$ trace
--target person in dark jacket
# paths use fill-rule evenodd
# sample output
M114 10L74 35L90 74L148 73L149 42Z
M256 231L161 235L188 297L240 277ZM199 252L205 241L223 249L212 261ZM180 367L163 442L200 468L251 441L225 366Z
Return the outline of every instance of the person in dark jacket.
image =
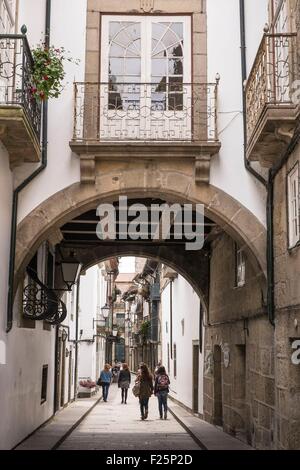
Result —
M170 383L169 377L166 372L165 367L162 366L158 368L155 379L154 392L158 399L158 403L159 409L160 419L163 419L163 411L164 413L164 418L166 421L167 417L167 400L169 391L169 387Z
M121 403L127 404L128 389L129 389L131 381L131 374L127 364L123 362L122 368L119 374L118 381L118 387L121 388L121 399L122 399Z
M139 395L139 399L141 414L141 419L143 420L147 419L148 415L148 409L149 399L153 393L154 388L153 385L153 378L146 364L142 364L140 367L140 373L137 377L137 381L140 387Z

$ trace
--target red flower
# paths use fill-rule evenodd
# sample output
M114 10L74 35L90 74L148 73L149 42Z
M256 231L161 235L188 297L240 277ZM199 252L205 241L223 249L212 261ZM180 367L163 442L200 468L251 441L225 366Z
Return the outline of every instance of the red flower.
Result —
M45 81L49 80L49 78L46 74L43 78Z

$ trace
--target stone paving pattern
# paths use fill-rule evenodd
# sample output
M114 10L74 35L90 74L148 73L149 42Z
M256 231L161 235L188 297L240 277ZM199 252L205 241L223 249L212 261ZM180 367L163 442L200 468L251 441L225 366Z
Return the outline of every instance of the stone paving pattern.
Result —
M143 422L140 418L139 405L138 399L134 397L130 388L127 405L121 404L120 391L114 383L110 389L108 401L106 404L101 400L87 416L61 444L58 450L181 450L202 450L190 435L169 412L167 420L160 420L158 412L157 399L152 397L149 403L149 418ZM50 450L72 427L100 398L100 393L91 398L78 400L60 412L48 423L17 447L17 450ZM177 417L204 445L209 450L223 449L244 450L252 448L226 434L214 426L201 420L170 400L169 407Z

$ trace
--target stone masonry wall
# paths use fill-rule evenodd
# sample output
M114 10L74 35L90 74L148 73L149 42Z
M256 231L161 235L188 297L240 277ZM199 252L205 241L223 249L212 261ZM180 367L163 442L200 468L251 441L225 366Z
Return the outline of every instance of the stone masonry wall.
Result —
M234 242L229 236L225 234L212 245L210 284L210 306L208 322L206 327L205 346L206 355L204 385L204 416L207 421L217 424L217 414L220 414L220 380L221 384L223 427L224 430L260 449L274 448L275 422L274 352L274 329L268 321L263 303L260 284L255 277L250 264L246 258L246 285L241 288L235 288L234 284L235 274L235 253ZM221 364L217 364L217 348L221 349ZM229 355L229 365L225 362Z
M294 340L300 340L300 244L291 250L288 249L288 219L287 196L287 175L297 162L300 166L300 146L298 146L276 178L274 192L274 207L275 269L276 336L275 337L276 347L275 351L276 355L276 437L278 449L300 449L300 365L292 364L291 357L293 352L292 345Z

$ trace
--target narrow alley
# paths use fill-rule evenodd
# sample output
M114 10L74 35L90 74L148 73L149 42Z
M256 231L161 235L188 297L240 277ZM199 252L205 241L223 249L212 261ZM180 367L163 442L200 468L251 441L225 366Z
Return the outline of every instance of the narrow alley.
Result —
M139 410L139 402L130 391L127 405L121 404L119 388L114 384L112 384L107 404L102 401L100 393L89 399L81 399L73 403L55 416L50 422L41 428L17 447L16 450L117 450L123 451L152 450L169 450L194 451L207 449L240 450L250 450L251 447L232 437L213 426L188 413L181 407L177 406L171 402L169 406L169 412L167 420L159 420L156 398L152 397L149 403L149 418L141 422Z

